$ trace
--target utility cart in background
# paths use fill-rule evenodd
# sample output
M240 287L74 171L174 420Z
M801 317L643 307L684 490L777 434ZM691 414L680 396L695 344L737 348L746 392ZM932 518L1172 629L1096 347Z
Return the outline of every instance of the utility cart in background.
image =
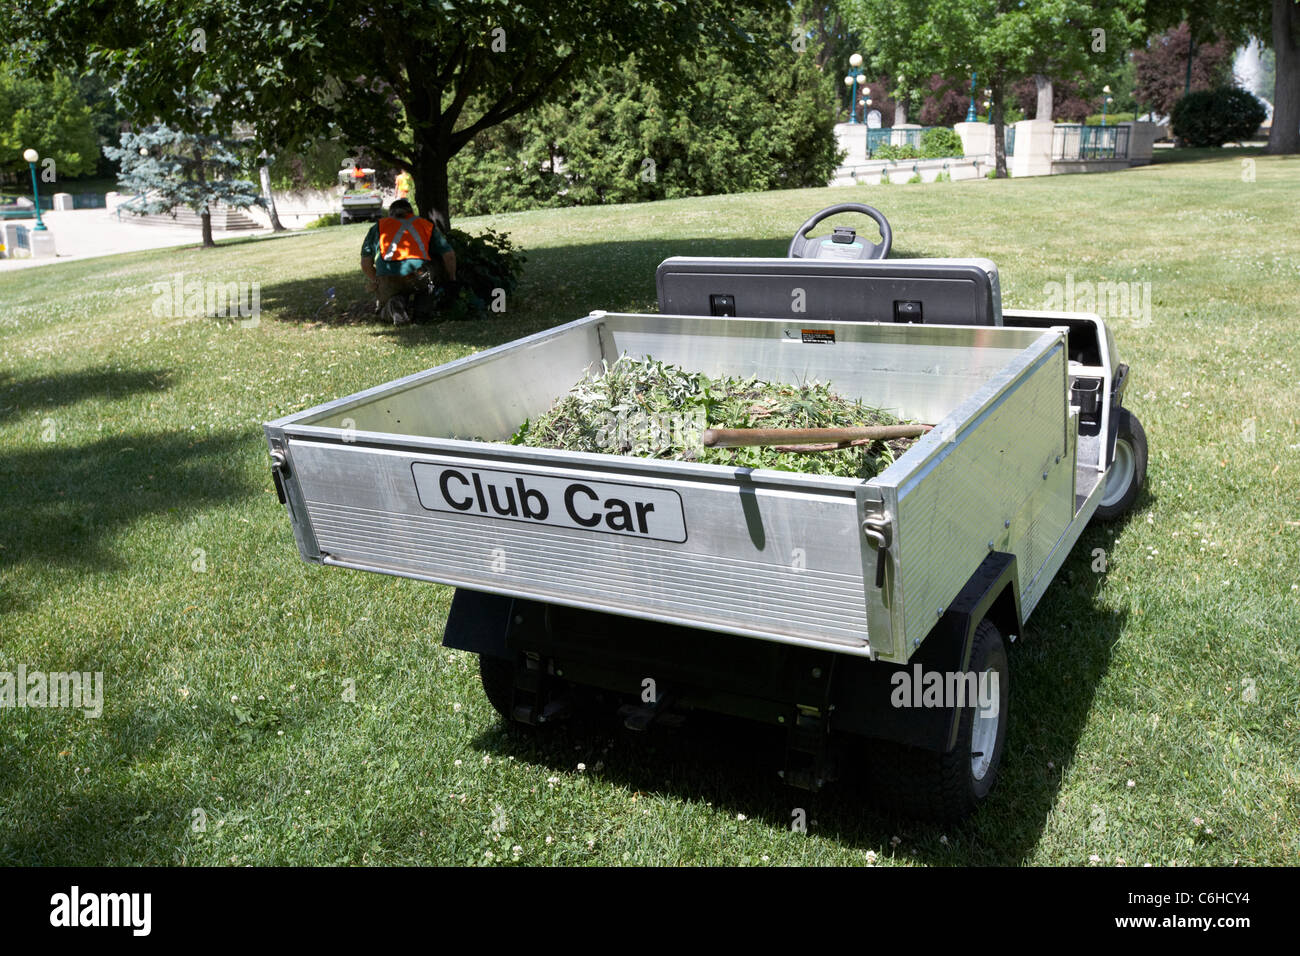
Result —
M451 584L457 588L443 643L479 654L486 696L506 719L536 725L560 716L574 688L594 687L617 696L633 729L700 708L774 724L787 732L784 779L814 789L835 774L838 740L862 737L883 798L906 813L952 819L973 811L994 784L1004 744L1011 682L1007 653L1090 519L1116 517L1131 507L1145 477L1147 443L1138 419L1121 404L1129 373L1104 322L1095 315L1002 309L996 267L987 260L888 260L891 227L875 209L852 205L826 209L803 224L784 259L671 258L658 268L659 314L593 313L555 328L266 424L276 485L305 561ZM546 411L589 371L624 354L667 361L692 371L786 382L828 380L839 394L935 426L882 473L866 480L508 445L519 424ZM896 693L901 680L929 673L972 676L997 689L993 699L920 706ZM870 244L849 228L809 239L820 219L849 210L875 217L883 240Z

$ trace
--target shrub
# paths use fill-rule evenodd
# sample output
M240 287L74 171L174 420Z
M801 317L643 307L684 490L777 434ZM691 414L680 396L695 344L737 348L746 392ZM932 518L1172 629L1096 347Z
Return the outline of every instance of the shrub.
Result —
M907 184L913 184L922 183L923 180L919 172L914 174L907 180Z
M1130 122L1135 120L1136 114L1132 112L1109 112L1104 114L1107 125L1116 125L1122 122ZM1088 115L1084 121L1084 125L1091 126L1098 126L1102 125L1103 114L1102 113Z
M1256 97L1242 88L1225 86L1212 90L1191 92L1176 102L1171 113L1171 128L1174 136L1185 145L1195 147L1218 147L1227 142L1240 142L1252 136L1266 117L1266 110Z
M333 226L337 226L341 224L341 213L328 213L306 224L304 228L309 229L313 229Z
M934 128L924 132L922 136L921 154L923 158L937 158L960 157L964 156L964 148L960 137L952 128Z
M454 228L446 234L455 251L459 291L457 299L442 310L445 318L472 317L488 313L498 288L508 295L516 288L526 257L523 252L506 234L488 229L476 236Z
M921 158L921 152L915 147L906 144L902 145L885 144L876 148L872 154L872 159L900 160Z

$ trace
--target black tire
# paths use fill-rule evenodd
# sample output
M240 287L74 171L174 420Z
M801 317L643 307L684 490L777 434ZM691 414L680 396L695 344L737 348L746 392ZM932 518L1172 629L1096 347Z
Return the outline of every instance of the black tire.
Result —
M1143 427L1136 415L1121 406L1117 411L1117 431L1114 461L1107 475L1103 498L1094 515L1097 520L1110 521L1120 517L1131 509L1145 481L1148 458L1147 441Z
M1010 675L1005 641L995 625L987 619L976 628L969 669L979 675L990 669L997 673L997 711L977 722L978 703L961 709L956 746L946 754L884 741L872 743L870 761L874 788L881 803L893 812L938 822L956 822L972 814L987 797L996 782L1005 745L1009 708ZM980 727L981 750L976 752L976 727ZM987 741L992 740L991 754Z
M515 676L515 661L480 653L479 658L480 677L486 697L498 714L510 722L514 723L512 713Z

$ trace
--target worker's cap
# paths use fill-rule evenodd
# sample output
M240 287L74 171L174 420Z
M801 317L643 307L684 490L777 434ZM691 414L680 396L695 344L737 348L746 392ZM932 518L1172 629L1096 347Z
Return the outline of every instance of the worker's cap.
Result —
M410 202L403 198L395 199L390 205L389 210L390 215L395 215L401 213L413 213L413 208Z

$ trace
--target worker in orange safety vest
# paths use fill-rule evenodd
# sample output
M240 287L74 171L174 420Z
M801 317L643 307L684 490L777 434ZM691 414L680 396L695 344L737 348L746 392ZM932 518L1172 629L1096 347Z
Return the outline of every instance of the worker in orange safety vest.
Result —
M390 206L388 216L382 218L368 231L361 250L361 267L368 279L368 287L378 295L378 305L382 315L396 326L411 322L411 311L406 300L408 296L431 296L437 284L455 285L456 279L456 261L454 249L432 221L415 216L409 200L397 199Z

